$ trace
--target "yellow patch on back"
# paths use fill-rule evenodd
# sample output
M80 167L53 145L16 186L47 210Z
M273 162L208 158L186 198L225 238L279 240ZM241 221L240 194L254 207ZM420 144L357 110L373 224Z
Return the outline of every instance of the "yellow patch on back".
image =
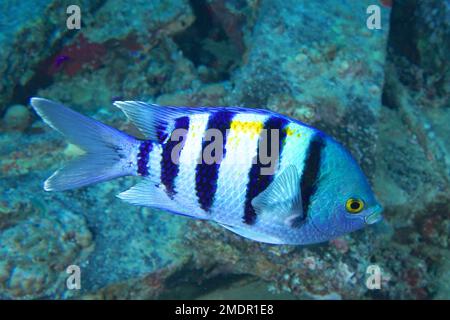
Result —
M231 122L231 124L230 128L238 134L249 134L252 138L255 136L260 134L262 129L263 129L263 123L260 121L245 121L235 120Z
M198 136L202 137L203 125L197 121L196 121L192 123L189 128L189 132L191 132L192 137L195 138Z
M287 127L283 129L287 136L295 136L296 138L300 138L302 134L301 135L300 131L296 128Z
M291 136L295 134L295 130L291 129L293 128L286 127L284 130L287 136Z

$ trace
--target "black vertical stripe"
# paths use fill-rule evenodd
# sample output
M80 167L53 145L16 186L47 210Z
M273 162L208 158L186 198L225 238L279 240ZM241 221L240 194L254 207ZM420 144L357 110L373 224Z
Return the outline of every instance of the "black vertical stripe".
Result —
M185 144L186 136L183 136L173 142L171 138L162 146L161 173L161 182L165 185L167 193L172 199L175 194L175 178L177 177L179 170L179 164L175 163L171 158L172 150L177 144L182 143L180 154ZM175 120L175 124L174 129L189 129L189 117L185 116Z
M148 176L148 166L149 156L153 148L153 143L149 140L144 140L146 141L142 141L139 147L139 152L137 157L138 173L139 175L144 176Z
M222 160L218 163L208 164L204 163L203 154L205 147L214 142L212 141L203 141L202 146L202 163L197 165L196 170L196 186L195 186L197 198L201 208L206 211L209 211L213 203L215 194L217 190L217 185L220 162L224 159L226 151L225 147L226 145L226 130L230 128L231 123L235 113L227 111L219 111L211 114L209 118L206 130L212 129L216 129L221 132L223 139Z
M245 204L244 211L243 222L251 225L255 223L257 218L255 210L252 205L251 202L254 198L268 187L273 180L274 176L273 174L267 175L262 175L261 170L265 165L260 162L259 154L260 155L259 143L258 142L257 157L257 161L252 166L249 172ZM279 162L285 142L286 136L286 131L285 129L289 122L282 118L276 116L272 116L264 122L264 127L267 131L266 136L260 134L260 139L266 138L267 142L263 142L267 145L267 154L269 157L273 157L271 147L272 142L271 139L272 136L271 129L279 130L278 139L278 155L277 161Z
M319 177L320 177L320 169L322 156L322 152L325 145L324 139L320 133L316 133L311 139L306 155L304 166L300 183L300 187L302 199L302 205L303 213L302 217L297 218L292 221L292 227L300 227L305 218L307 217L311 200L317 190Z
M156 133L157 139L159 143L163 143L166 139L168 135L166 132L167 128L167 127L161 124L157 124L156 127Z

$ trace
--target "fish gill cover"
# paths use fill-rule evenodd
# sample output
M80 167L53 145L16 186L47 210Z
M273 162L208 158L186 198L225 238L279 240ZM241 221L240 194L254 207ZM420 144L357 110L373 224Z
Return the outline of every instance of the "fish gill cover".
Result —
M209 298L378 299L449 299L450 165L449 161L450 115L450 0L404 1L204 0L123 1L119 0L0 1L0 299L77 298L111 299L124 298ZM317 127L335 138L348 148L361 166L385 210L382 223L322 244L304 247L267 245L245 239L207 222L191 220L154 209L129 206L114 196L137 182L134 178L125 178L67 192L46 193L41 183L65 161L79 155L79 150L45 125L27 104L31 96L40 96L73 106L76 110L134 135L140 133L111 103L117 100L149 101L162 105L197 106L239 105L276 111ZM81 29L67 29L67 7L75 3L81 10ZM82 272L80 290L70 290L66 285L68 266L78 266ZM375 265L381 269L381 289L367 288L368 270ZM375 5L380 11L380 28L368 29L369 5Z

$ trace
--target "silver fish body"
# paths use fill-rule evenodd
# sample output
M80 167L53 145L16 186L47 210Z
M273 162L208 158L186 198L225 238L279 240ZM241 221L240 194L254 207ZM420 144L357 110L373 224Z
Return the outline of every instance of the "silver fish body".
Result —
M277 244L305 244L326 241L380 220L381 207L377 202L363 173L349 153L339 143L320 131L288 117L266 110L231 107L200 108L180 107L165 107L132 101L119 102L115 103L146 136L146 140L140 140L81 115L63 106L45 99L33 98L31 104L47 123L65 135L73 143L88 151L88 155L77 162L76 167L70 164L50 177L45 184L47 190L65 190L126 175L137 175L142 177L142 181L127 191L120 193L118 197L133 204L152 207L195 218L215 221L226 228L247 238L261 242Z

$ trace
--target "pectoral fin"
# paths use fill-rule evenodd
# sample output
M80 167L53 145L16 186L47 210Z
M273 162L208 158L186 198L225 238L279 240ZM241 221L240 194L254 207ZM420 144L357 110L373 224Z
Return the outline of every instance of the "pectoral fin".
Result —
M305 217L303 215L300 185L300 177L297 169L294 165L290 165L281 172L269 186L269 187L252 200L252 204L259 219L263 219L265 215L270 214L272 219L274 215L281 217L286 224L290 224L295 220L301 220Z

